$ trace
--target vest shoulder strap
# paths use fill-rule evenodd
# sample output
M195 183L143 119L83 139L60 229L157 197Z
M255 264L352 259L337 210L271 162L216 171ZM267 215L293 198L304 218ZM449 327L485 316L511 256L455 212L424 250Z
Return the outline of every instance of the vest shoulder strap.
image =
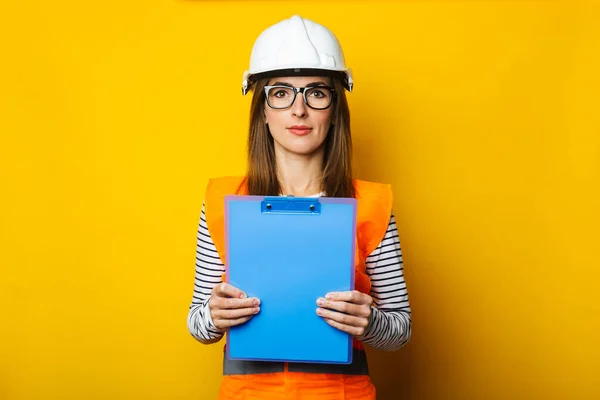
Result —
M357 226L358 242L362 253L365 258L375 250L383 239L386 233L388 227L393 205L393 197L391 185L360 180L355 180L356 199L358 203L357 216Z

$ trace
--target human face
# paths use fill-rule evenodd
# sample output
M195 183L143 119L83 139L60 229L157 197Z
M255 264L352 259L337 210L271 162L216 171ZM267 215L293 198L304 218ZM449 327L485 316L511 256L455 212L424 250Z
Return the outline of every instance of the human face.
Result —
M310 155L321 150L331 126L333 111L333 105L323 110L316 110L305 104L302 94L298 93L294 101L290 107L285 109L272 109L265 99L265 121L268 125L275 144L276 150L299 155ZM331 86L331 81L329 77L277 77L269 80L268 86L281 85L299 87Z

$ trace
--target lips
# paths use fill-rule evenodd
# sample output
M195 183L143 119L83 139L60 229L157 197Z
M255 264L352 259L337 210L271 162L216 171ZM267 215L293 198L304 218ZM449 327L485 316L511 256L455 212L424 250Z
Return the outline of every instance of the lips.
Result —
M312 130L312 128L302 125L294 125L296 126L291 126L287 128L288 131L293 134L299 136L303 136L309 134Z

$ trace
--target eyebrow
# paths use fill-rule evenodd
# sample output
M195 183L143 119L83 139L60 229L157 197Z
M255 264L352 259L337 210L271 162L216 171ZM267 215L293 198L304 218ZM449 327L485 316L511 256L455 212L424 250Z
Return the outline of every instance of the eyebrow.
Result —
M321 81L316 81L318 82L311 82L306 85L306 87L317 86L328 86L325 82ZM288 82L278 81L274 83L273 82L272 86L276 86L281 85L294 87L295 86Z

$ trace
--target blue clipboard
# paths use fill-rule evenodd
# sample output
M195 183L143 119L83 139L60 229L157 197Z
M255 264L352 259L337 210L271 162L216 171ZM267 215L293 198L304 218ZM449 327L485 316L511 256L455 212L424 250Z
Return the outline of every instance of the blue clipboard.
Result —
M246 196L230 195L225 198L226 281L245 292L250 297L258 297L261 301L261 311L246 323L229 329L227 333L226 357L233 360L273 361L348 364L352 362L352 336L332 327L316 314L316 300L333 291L348 291L354 289L357 201L352 198L313 198Z

